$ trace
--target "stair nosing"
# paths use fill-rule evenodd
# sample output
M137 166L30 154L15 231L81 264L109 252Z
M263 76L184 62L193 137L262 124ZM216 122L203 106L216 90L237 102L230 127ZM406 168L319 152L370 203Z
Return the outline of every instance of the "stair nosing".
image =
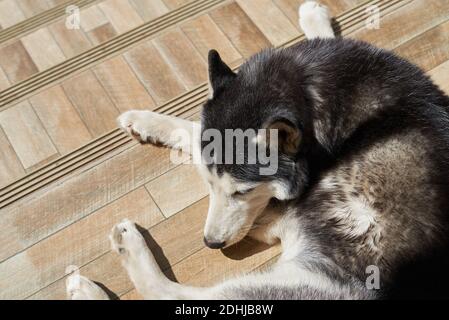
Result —
M158 18L147 22L99 45L89 49L82 53L66 60L43 71L39 72L24 80L15 84L0 92L0 112L12 106L21 99L25 99L29 94L45 87L79 71L88 66L92 66L101 62L106 58L112 57L119 51L128 48L146 39L159 33L160 31L184 21L216 5L226 2L228 0L200 0L191 2ZM161 17L168 18L160 20Z

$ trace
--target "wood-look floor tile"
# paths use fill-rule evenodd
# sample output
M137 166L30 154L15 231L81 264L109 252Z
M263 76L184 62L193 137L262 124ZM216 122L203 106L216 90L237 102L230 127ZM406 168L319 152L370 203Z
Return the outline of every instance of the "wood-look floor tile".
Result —
M192 2L194 0L163 0L167 7L172 10L180 7L187 4L188 3Z
M47 1L52 8L57 6L63 4L67 3L67 0L47 0Z
M299 33L295 26L288 19L276 5L270 0L235 0L243 10L274 46L280 45L297 36Z
M65 60L65 56L47 28L42 28L23 37L22 40L23 45L40 71L45 70Z
M100 26L88 32L87 34L91 42L94 46L96 46L113 38L117 35L117 33L114 28L110 23L106 23L106 24Z
M107 0L98 4L101 9L110 22L118 33L123 33L129 30L142 24L143 22L142 18L138 15L136 11L131 5L128 0Z
M436 67L430 71L429 70L429 74L434 82L448 95L449 95L449 60L445 62Z
M58 85L45 90L29 99L39 117L55 145L62 155L77 148L91 140L92 137L76 110L68 99L61 87Z
M388 49L394 48L417 36L425 31L434 27L448 19L449 5L448 1L431 0L427 1L413 1L404 6L400 10L396 10L380 19L380 29L373 29L363 28L349 35L349 36L375 44L380 47Z
M39 169L55 160L61 156L61 154L57 153L55 153L55 154L27 168L26 169L26 174L31 173L38 169Z
M13 84L24 80L29 77L38 72L37 67L24 47L21 41L15 41L10 44L4 47L0 47L0 65L4 71L7 75L9 79Z
M206 62L209 50L214 49L220 53L221 58L229 64L232 64L240 60L242 57L229 40L213 21L210 16L206 14L198 17L183 24L181 28L200 53Z
M183 164L152 181L146 185L146 187L161 210L165 217L169 217L193 203L205 197L208 193L208 188L198 173L195 165L189 164Z
M149 21L159 17L170 11L162 0L130 0L131 4L135 7L137 12L141 16L144 21Z
M97 66L93 69L98 78L121 113L133 109L152 109L156 106L151 97L138 79L122 56L118 56L104 62Z
M124 219L128 218L148 228L163 220L163 217L145 189L142 187L134 191L100 209L87 217L69 226L25 251L0 264L0 282L2 286L0 297L12 299L24 298L55 281L64 277L66 268L71 265L82 266L99 257L110 250L110 243L108 236L113 226ZM23 264L25 260L31 264Z
M0 24L4 29L12 26L26 19L26 18L23 12L15 0L3 0L1 1L0 2Z
M49 28L58 44L67 58L69 58L88 50L92 46L88 39L84 33L81 29L69 29L66 27L66 23L65 19L52 23Z
M449 21L447 21L414 38L411 40L395 49L395 52L401 56L405 57L422 68L427 71L444 62L449 59Z
M183 33L177 29L175 29L153 40L154 46L158 49L174 71L182 80L187 88L191 89L207 81L207 65L195 48Z
M85 8L80 11L80 16L81 28L86 32L88 32L103 25L107 23L109 23L109 21L97 4L89 7Z
M241 54L246 58L258 52L263 49L271 46L271 44L263 34L254 24L236 2L231 4L219 7L211 12L210 15L214 21L231 41Z
M82 74L64 81L62 84L66 94L72 103L77 109L81 117L94 137L101 135L115 128L116 126L116 119L119 114L113 103L98 80L91 71L87 71Z
M287 17L292 24L294 26L298 29L299 28L298 23L298 14L299 6L305 1L301 0L273 0L273 1L281 10ZM334 12L330 12L333 16L337 13ZM321 4L324 1L320 1Z
M40 0L16 0L18 4L27 18L33 17L34 16L38 14L51 8L50 4L46 1Z
M219 283L225 279L231 279L236 276L243 275L251 271L265 263L280 253L280 246L276 245L271 247L267 245L246 239L232 247L227 248L223 251L204 248L180 262L173 267L173 272L177 280L181 283L197 286L210 286Z
M141 81L149 91L157 104L161 104L183 93L186 89L182 82L161 55L161 54L149 41L133 48L124 55Z
M0 91L2 91L9 87L10 86L10 82L6 75L1 67L0 68Z
M120 300L144 300L142 296L136 291L138 290L133 289L132 290L125 294L120 297Z
M322 3L326 5L330 10L331 14L334 16L350 9L356 6L365 2L364 0L342 0L338 1L330 0L320 0L320 3Z
M0 146L1 150L0 161L0 188L4 187L10 183L16 180L25 174L23 167L8 139L2 129L0 127Z
M25 101L5 110L0 113L0 124L25 168L28 168L44 160L53 155L57 152L50 138L47 134L40 121L31 106L27 101Z

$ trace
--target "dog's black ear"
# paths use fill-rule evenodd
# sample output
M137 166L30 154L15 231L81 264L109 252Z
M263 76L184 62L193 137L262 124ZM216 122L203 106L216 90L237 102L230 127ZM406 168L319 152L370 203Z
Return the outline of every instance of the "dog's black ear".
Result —
M280 152L290 156L296 155L298 152L301 144L302 136L302 132L300 128L291 120L287 118L273 118L265 123L264 128L266 131L266 139L267 145L270 145L270 147L277 147ZM270 138L270 130L277 130L277 142L274 146Z
M211 89L210 95L211 97L216 96L216 94L232 81L236 76L236 75L222 60L219 54L216 50L210 50L208 54L209 73L210 91Z

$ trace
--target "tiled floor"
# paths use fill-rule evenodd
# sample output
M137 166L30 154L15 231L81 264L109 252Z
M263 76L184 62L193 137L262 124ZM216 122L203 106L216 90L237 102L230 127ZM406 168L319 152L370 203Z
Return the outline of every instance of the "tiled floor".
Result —
M164 14L174 13L196 1L176 0L102 0L81 11L81 30L67 30L62 18L18 39L0 45L0 102L11 91L20 93L29 77L44 75L49 69L49 83L0 107L0 188L6 193L10 184L30 173L23 181L32 181L37 174L33 171L54 160L54 167L61 166L60 157L115 129L117 114L130 109L157 109L173 99L172 108L183 94L190 98L206 80L206 55L210 48L218 49L225 61L237 67L245 58L265 47L282 45L301 34L297 24L297 8L303 0L240 0L219 2L192 17L187 17L176 25L163 28L137 41L131 41L124 49L113 51L115 38ZM280 252L278 247L267 248L261 245L245 242L223 253L205 248L202 242L202 230L207 209L207 191L191 165L176 166L169 161L169 150L155 146L127 143L73 171L64 171L59 178L0 208L0 298L64 299L65 268L69 265L79 265L83 274L102 283L123 299L139 299L116 256L109 249L107 235L112 226L126 216L147 229L153 240L151 245L167 273L179 281L200 285L207 285L226 276L258 268L271 261ZM407 0L403 1L373 1L378 4L397 4L381 18L380 29L354 28L348 36L364 40L395 51L420 65L448 92L449 56L449 0ZM91 56L87 67L69 69L70 57L75 57L99 46L102 41L108 56L100 59ZM361 0L326 1L335 17L352 8L354 15ZM28 1L0 0L0 7L21 6L36 2ZM59 62L68 70L67 75L60 77L51 68ZM0 24L4 29L11 22L0 15Z
M3 30L25 20L33 17L47 10L49 10L57 6L65 3L70 0L0 0L0 25Z
M4 70L12 85L36 73L47 69L65 60L81 53L95 46L144 23L155 19L192 1L192 0L165 1L159 0L98 0L91 5L81 9L80 14L81 25L79 29L67 29L66 24L67 16L62 16L48 24L32 32L5 43L0 44L0 59ZM23 11L39 13L45 8L50 8L50 3L71 3L71 0L32 0L0 0L0 24L3 28L11 27L11 23L21 22L22 20L18 18L11 21L14 17L13 13L23 18L27 15ZM16 64L27 64L27 69L17 69Z

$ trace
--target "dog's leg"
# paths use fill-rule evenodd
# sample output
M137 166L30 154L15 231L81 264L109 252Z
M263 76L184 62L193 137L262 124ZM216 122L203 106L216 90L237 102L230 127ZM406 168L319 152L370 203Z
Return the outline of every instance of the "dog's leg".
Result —
M146 299L211 299L216 298L212 289L185 286L170 280L165 276L159 267L153 255L147 246L143 237L136 227L134 223L128 220L124 220L113 228L110 237L112 249L120 255L122 263L135 287L140 294Z
M320 4L314 1L307 1L299 7L299 23L307 38L307 39L320 38L335 38L334 32L331 25L331 19L329 15L327 7Z
M287 268L283 267L272 272L258 273L235 278L224 282L212 287L206 288L186 286L169 280L160 269L153 255L147 246L143 237L136 227L134 223L128 220L124 220L113 228L110 237L112 247L120 256L124 267L127 271L130 278L138 292L146 299L211 299L236 298L240 296L240 291L245 289L248 286L262 286L267 283L274 284L278 281L285 282L286 275L286 271L290 271L291 265Z
M132 110L124 113L118 117L118 124L129 134L141 142L160 143L174 149L178 149L189 154L192 154L199 151L200 125L198 122L194 122L171 116L164 115L149 111Z
M352 298L351 288L336 283L324 273L319 270L312 270L298 262L298 255L294 255L284 252L272 268L264 272L256 272L227 280L215 286L206 288L186 286L169 280L160 269L153 255L146 245L144 238L137 229L134 223L128 220L124 220L113 228L110 237L113 249L120 254L122 263L139 293L146 299L276 299L285 298L295 299L299 298L306 299ZM286 246L290 245L287 240Z
M66 283L66 290L68 299L75 300L109 300L109 296L96 284L92 281L83 276L79 275L79 273L73 273L67 278Z

